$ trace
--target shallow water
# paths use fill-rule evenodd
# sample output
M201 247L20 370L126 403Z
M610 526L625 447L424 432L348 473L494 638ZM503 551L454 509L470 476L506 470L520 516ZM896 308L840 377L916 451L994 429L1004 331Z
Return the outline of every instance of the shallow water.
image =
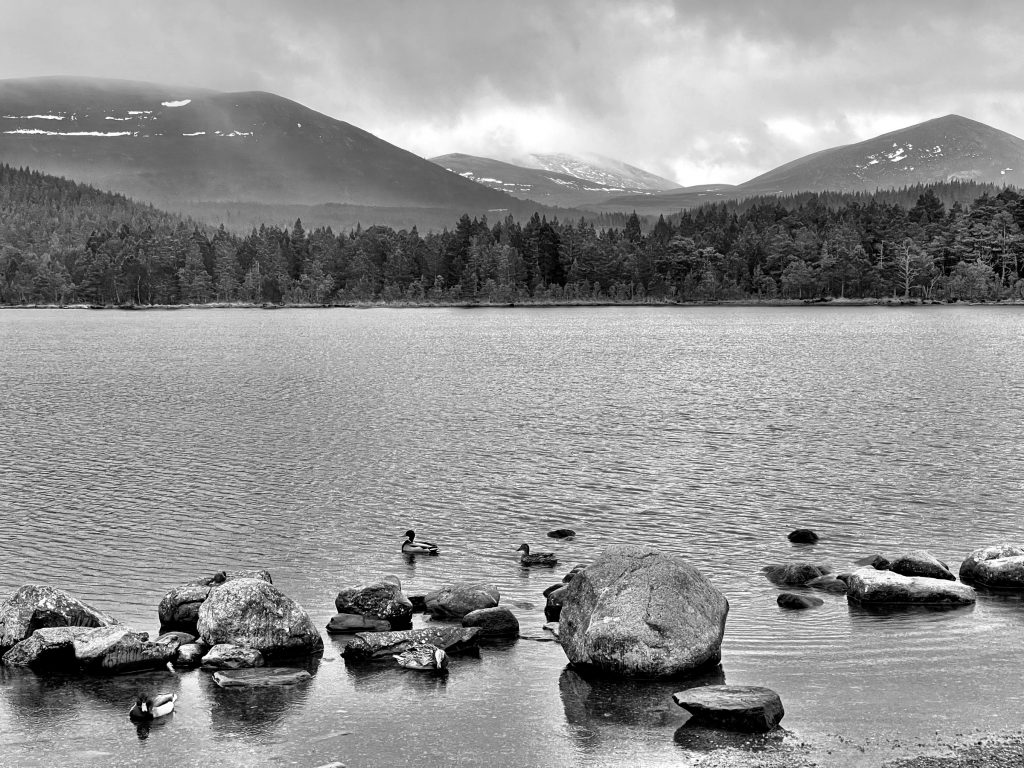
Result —
M495 582L530 636L541 638L543 588L614 541L648 544L680 555L703 570L731 601L721 666L727 683L768 685L782 695L791 740L850 764L934 741L934 734L1019 726L1022 601L1015 596L983 595L974 609L866 613L831 595L813 612L781 612L761 566L803 559L845 569L863 555L925 547L954 568L976 546L1024 539L1020 514L1024 309L1005 307L879 308L628 308L570 309L34 311L0 311L0 596L30 581L58 585L141 630L157 631L156 605L170 586L224 569L263 567L324 626L339 588L394 573L412 594L464 577ZM246 694L218 689L203 671L88 681L48 680L0 669L0 764L31 764L316 765L339 759L349 766L428 764L560 765L685 764L697 755L677 731L687 718L669 699L681 685L612 685L584 680L569 669L558 644L525 639L485 648L478 658L457 658L444 681L388 666L351 667L337 657L342 643L331 639L310 683L295 688ZM150 685L179 691L176 714L142 734L124 716L137 688ZM409 562L397 550L407 527L442 546L442 556ZM555 571L519 569L514 550L522 541L560 555ZM784 535L794 527L813 527L823 538L814 548L790 544ZM543 535L555 526L577 529L576 540L558 542Z

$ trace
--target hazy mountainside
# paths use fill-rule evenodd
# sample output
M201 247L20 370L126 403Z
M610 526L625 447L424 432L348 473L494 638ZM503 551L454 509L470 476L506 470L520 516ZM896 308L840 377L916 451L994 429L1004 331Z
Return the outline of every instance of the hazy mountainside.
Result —
M679 183L617 160L599 155L572 155L561 153L559 154L532 154L527 156L522 164L527 167L533 167L601 184L607 187L617 187L629 190L652 191L661 191L679 188Z
M328 117L282 97L262 92L229 93L125 81L57 77L0 81L0 162L58 174L167 206L198 201L306 204L340 203L374 207L437 208L458 212L528 215L535 209L505 194L468 181L348 123Z
M647 188L639 186L613 186L583 177L555 171L521 166L483 157L455 153L432 158L431 161L463 177L492 188L504 191L516 197L531 200L548 205L585 208L596 203L602 203L625 194L634 195L648 195L653 193Z
M857 143L820 151L788 163L735 187L720 185L714 193L692 187L638 199L627 197L613 199L599 207L603 210L620 210L629 205L644 213L673 212L702 205L715 197L721 200L742 198L754 195L788 195L816 191L853 192L895 189L956 179L999 185L1024 186L1024 140L1005 132L957 115L948 115Z

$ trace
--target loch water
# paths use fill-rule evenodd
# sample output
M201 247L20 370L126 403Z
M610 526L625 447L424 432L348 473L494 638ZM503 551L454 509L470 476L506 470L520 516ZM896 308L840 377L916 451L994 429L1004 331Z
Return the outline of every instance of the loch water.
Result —
M0 597L31 581L57 585L138 629L157 633L157 604L171 586L225 569L262 567L324 627L339 588L394 574L413 595L454 580L492 581L521 621L524 638L484 647L478 657L455 657L445 679L380 664L354 667L339 657L343 641L330 638L309 682L293 687L242 692L220 689L203 670L68 681L0 668L0 765L348 765L686 765L701 757L670 694L682 685L588 681L567 668L564 652L543 631L543 589L614 542L637 543L681 556L702 570L731 601L721 661L725 682L773 687L785 702L787 739L839 766L929 749L938 734L988 732L1020 726L1024 602L1014 595L982 594L972 609L868 612L827 593L820 609L785 613L760 569L766 564L808 560L844 570L865 555L924 547L954 568L974 547L1023 539L1021 427L1024 423L1024 307L655 307L508 309L187 309L168 311L11 310L0 312ZM137 689L176 690L176 713L149 728L135 728L126 714ZM441 545L440 557L409 560L398 552L405 529ZM514 551L523 542L559 555L557 569L522 569ZM792 545L785 533L808 526L822 535L816 546ZM562 526L579 532L574 540L552 541L544 533Z

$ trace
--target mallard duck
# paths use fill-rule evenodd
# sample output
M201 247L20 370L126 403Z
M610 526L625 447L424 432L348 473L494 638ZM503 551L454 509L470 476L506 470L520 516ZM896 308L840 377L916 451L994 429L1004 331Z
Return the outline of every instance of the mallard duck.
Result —
M437 555L439 551L437 546L433 543L421 541L415 542L415 532L410 529L405 532L406 539L401 546L401 552L408 554L418 554Z
M537 553L531 554L529 545L524 543L515 551L523 553L520 558L520 563L525 566L535 565L552 566L557 565L557 559L555 553Z
M138 696L136 702L129 712L130 719L138 721L152 720L170 714L173 710L177 695L172 693L163 693L147 697Z
M444 650L432 644L426 643L411 645L407 650L393 656L399 666L411 669L431 671L438 671L446 669L448 664L448 657Z

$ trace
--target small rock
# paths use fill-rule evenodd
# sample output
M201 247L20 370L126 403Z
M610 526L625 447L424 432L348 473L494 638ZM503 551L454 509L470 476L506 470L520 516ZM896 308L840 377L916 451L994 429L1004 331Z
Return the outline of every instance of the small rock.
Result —
M390 629L400 630L410 628L413 609L411 601L404 595L399 580L392 576L370 584L341 590L335 598L335 607L339 614L356 614L388 621Z
M573 580L573 578L585 569L586 566L580 564L571 569L562 579L563 584L567 584Z
M197 637L191 634L179 631L171 631L163 634L158 637L155 642L162 645L167 645L176 651L182 645L192 644L196 642Z
M227 644L219 644L213 646L201 660L204 669L238 669L264 666L265 662L263 656L258 650Z
M461 623L465 627L480 627L479 638L518 637L520 627L518 619L507 607L496 607L475 610L465 615Z
M550 622L559 622L562 606L569 589L568 585L559 585L560 588L547 592L547 599L544 611L546 620Z
M449 585L425 595L426 611L435 618L446 619L461 619L470 612L479 609L496 607L500 600L500 594L496 586L489 584L463 582Z
M825 601L816 597L804 595L799 595L794 593L784 592L777 596L777 603L781 608L798 610L799 609L807 609L820 606Z
M888 570L901 575L911 577L917 576L931 578L950 580L955 580L955 576L949 571L947 566L925 550L913 550L899 555L889 563Z
M200 666L202 659L209 650L209 646L203 643L192 643L179 646L176 653L173 664L185 668L191 668Z
M841 578L841 574L831 575L822 576L807 582L805 586L815 589L832 593L846 593L848 590L848 586L845 580Z
M557 539L564 539L574 537L576 534L574 530L565 528L560 528L548 532L546 536Z
M812 529L796 529L788 534L788 540L793 543L812 544L819 542L819 536Z
M827 566L804 563L792 563L779 565L771 565L764 567L762 571L770 581L781 586L802 586L814 579L830 574L830 570Z
M878 570L887 570L889 567L889 560L880 554L874 554L859 559L853 562L857 565L864 566L870 566Z
M758 733L770 731L775 728L784 716L784 709L780 698L777 693L768 688L753 686L710 685L688 689L673 694L674 702L688 711L702 724L735 731Z

